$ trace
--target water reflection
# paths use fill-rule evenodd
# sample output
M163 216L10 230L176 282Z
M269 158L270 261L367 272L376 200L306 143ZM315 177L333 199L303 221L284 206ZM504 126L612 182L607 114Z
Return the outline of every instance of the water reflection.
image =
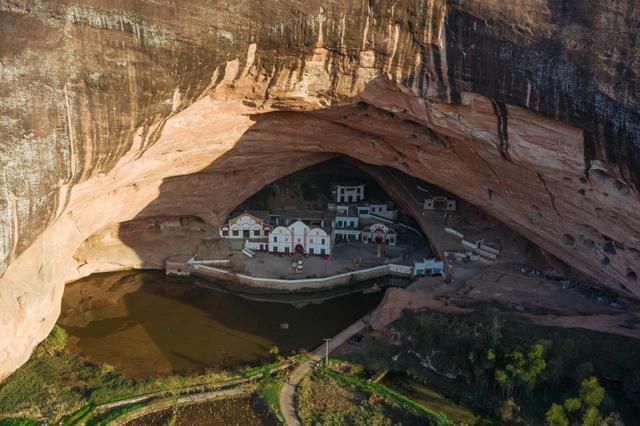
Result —
M270 350L276 346L283 355L296 350L315 348L324 337L333 335L375 307L383 297L383 292L368 294L355 293L331 299L319 304L306 304L302 307L279 303L251 300L234 295L192 285L188 282L168 282L161 272L137 271L92 275L66 287L59 323L70 333L69 346L71 351L87 356L95 361L112 365L119 371L134 377L144 377L211 368L218 369L235 369L243 365L253 365L272 357Z

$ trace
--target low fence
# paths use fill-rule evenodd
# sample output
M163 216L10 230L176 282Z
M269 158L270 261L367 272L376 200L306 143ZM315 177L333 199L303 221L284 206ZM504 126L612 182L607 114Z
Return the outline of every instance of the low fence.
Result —
M445 227L444 230L447 233L451 235L453 235L459 238L464 238L464 235L458 231L454 229L449 227Z
M488 246L483 245L479 248L478 245L465 240L463 240L462 243L463 247L465 247L471 250L483 258L488 259L494 261L498 258L496 252L499 253L499 251L495 249ZM487 251L487 248L492 249Z
M403 276L412 276L414 272L413 268L410 266L394 264L389 264L389 270L391 273Z
M231 262L230 261L229 259L216 259L212 260L189 260L187 263L190 265L227 265Z
M252 287L267 288L279 290L323 289L346 285L361 281L383 277L389 275L408 277L412 276L412 268L408 266L390 264L365 269L336 275L330 277L299 279L292 280L255 277L243 274L235 273L223 269L200 265L193 265L191 273L206 278L225 280Z

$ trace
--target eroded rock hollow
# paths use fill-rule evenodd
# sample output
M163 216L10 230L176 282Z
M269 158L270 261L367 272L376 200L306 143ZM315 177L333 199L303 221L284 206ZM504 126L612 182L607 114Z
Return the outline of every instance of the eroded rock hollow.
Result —
M389 166L439 186L496 217L601 286L631 297L640 298L640 192L640 97L638 28L640 8L635 0L566 2L559 0L382 0L142 1L138 2L79 0L55 2L13 0L0 2L0 165L0 380L16 369L47 334L58 317L64 284L93 272L136 267L157 267L173 248L170 238L146 238L152 249L136 248L136 228L121 223L151 223L155 217L197 216L215 227L239 203L269 182L340 153L371 164Z

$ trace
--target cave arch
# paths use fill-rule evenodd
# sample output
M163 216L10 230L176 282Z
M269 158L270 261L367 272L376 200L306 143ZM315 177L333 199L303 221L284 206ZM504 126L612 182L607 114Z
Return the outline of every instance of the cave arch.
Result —
M299 111L269 111L257 114L254 107L237 100L218 100L214 97L204 97L167 120L157 141L140 153L137 148L125 155L111 172L75 186L67 210L51 228L50 235L70 235L61 248L59 240L37 242L11 267L28 268L29 259L49 259L36 269L41 277L55 277L60 283L51 289L47 278L40 278L36 284L42 288L30 296L27 312L15 305L15 317L25 325L32 323L52 324L59 312L59 305L52 307L46 300L61 300L63 283L97 272L132 267L163 267L139 256L125 222L161 216L197 216L212 226L219 226L231 210L263 186L286 175L341 154L372 165L394 169L436 185L484 211L582 273L594 277L614 291L639 298L640 289L628 285L627 268L639 262L635 250L619 250L606 266L600 263L598 255L606 239L617 241L619 246L633 246L633 230L640 228L633 204L607 187L615 182L595 179L578 185L589 187L590 195L584 198L573 187L584 175L582 131L519 107L506 105L510 119L507 129L510 135L509 148L501 147L493 101L478 94L464 94L460 104L429 103L385 78L374 79L359 96L333 106ZM87 244L112 248L90 262L77 256L77 248ZM564 234L585 236L595 244L566 246ZM616 210L618 214L593 216L584 209L586 205L608 211ZM529 212L533 204L539 210L534 223ZM23 344L35 341L29 338L26 332ZM392 174L378 180L394 179ZM607 237L599 230L607 227ZM501 154L508 148L509 158ZM76 252L76 258L64 254Z

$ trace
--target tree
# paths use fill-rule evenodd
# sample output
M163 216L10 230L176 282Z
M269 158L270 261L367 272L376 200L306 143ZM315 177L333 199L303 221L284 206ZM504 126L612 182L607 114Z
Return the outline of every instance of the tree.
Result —
M557 404L553 404L547 412L545 417L548 425L555 426L567 426L571 424L583 426L597 426L605 424L617 425L616 421L619 419L612 413L607 419L603 419L598 409L605 397L605 390L599 383L597 377L592 376L583 380L580 387L579 398L574 397L566 399L562 405Z
M583 417L582 422L582 426L596 426L600 425L602 420L599 412L597 408L591 406L585 411Z
M583 380L581 384L580 395L581 400L586 404L591 407L596 408L601 404L604 398L605 394L605 389L600 385L598 380L596 376L592 376L587 379Z
M547 412L545 416L546 424L552 426L569 426L569 421L562 406L554 403L551 407Z
M570 413L578 411L582 406L582 401L578 398L568 398L570 399L566 399L563 405L565 410Z
M517 386L522 385L526 387L528 391L532 390L539 375L546 367L546 362L544 359L544 347L540 344L534 344L527 348L525 353L522 349L516 349L508 354L507 358L510 362L506 365L504 369L498 369L495 373L495 378L502 388L507 398L510 398Z
M495 379L497 383L501 386L506 397L510 398L513 391L514 383L513 378L504 370L495 370Z

